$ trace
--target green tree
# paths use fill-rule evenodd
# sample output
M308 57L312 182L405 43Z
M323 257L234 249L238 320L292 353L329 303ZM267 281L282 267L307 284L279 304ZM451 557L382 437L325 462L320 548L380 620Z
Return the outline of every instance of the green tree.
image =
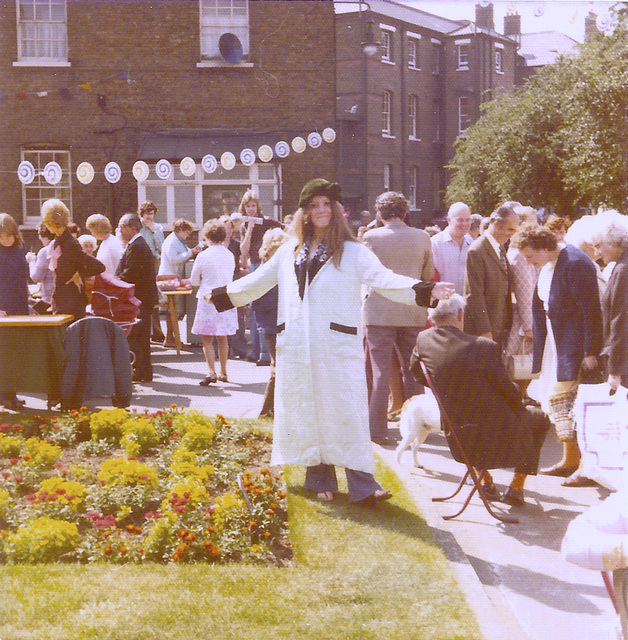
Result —
M460 200L467 202L473 211L487 215L501 202L512 199L537 207L554 206L558 212L572 216L580 205L604 205L626 210L627 199L628 105L628 35L626 11L621 9L614 33L608 36L599 35L583 46L577 57L560 57L556 63L547 66L520 88L494 99L485 106L483 115L457 143L455 155L449 167L454 172L446 193L448 203Z

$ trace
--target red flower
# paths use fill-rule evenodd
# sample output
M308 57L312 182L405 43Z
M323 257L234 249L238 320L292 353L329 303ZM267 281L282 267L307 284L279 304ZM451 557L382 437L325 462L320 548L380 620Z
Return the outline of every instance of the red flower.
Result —
M163 516L160 512L154 511L149 511L144 514L144 517L146 520L151 519L157 519L155 520L162 518Z
M20 431L23 429L22 425L18 424L13 424L12 427L13 430L16 431Z
M24 478L23 477L15 474L13 478L16 483L20 483L23 482Z
M7 471L2 471L1 476L6 479L10 477L11 473Z
M19 460L16 458L11 458L10 457L9 462L11 465L15 465L18 464Z

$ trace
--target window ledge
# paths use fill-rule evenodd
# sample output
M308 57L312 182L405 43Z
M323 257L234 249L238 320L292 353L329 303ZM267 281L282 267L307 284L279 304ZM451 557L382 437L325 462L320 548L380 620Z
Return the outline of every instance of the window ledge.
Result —
M382 135L383 138L392 139L396 139L396 136L392 135L388 133L383 132Z
M413 141L421 141L421 138L419 138L414 136L410 136L409 135L408 140Z
M469 67L467 66L465 67L459 67L455 70L460 71L468 71L469 69Z
M234 64L223 61L214 61L204 60L197 63L196 66L198 68L227 68L231 69L240 68L253 68L255 65L251 62L242 62Z
M393 66L396 66L396 64L394 61L382 58L381 61L384 65L385 64Z
M505 72L503 71L496 70L495 73L499 75L504 75Z
M408 68L412 70L419 71L421 70L421 67L414 66L412 65L408 65Z
M71 63L67 60L63 60L40 58L24 58L17 61L15 61L11 64L15 67L71 67Z

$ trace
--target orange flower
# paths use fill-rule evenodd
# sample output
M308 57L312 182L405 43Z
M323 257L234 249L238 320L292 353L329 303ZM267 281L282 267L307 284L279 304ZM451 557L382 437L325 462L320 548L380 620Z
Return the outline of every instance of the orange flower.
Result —
M113 547L110 545L105 545L102 550L104 555L111 555L113 552Z

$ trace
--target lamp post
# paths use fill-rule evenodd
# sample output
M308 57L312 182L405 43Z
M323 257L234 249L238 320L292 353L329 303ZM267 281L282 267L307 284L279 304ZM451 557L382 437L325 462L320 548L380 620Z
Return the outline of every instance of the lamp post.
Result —
M371 12L370 4L364 0L334 0L334 4L358 4L360 22L363 26L363 39L360 43L363 55L361 59L362 83L361 81L362 140L361 193L361 209L368 208L368 118L367 85L368 75L367 71L368 59L376 56L379 52L381 44L376 38L374 30L375 22ZM363 4L366 8L366 13L362 11Z

